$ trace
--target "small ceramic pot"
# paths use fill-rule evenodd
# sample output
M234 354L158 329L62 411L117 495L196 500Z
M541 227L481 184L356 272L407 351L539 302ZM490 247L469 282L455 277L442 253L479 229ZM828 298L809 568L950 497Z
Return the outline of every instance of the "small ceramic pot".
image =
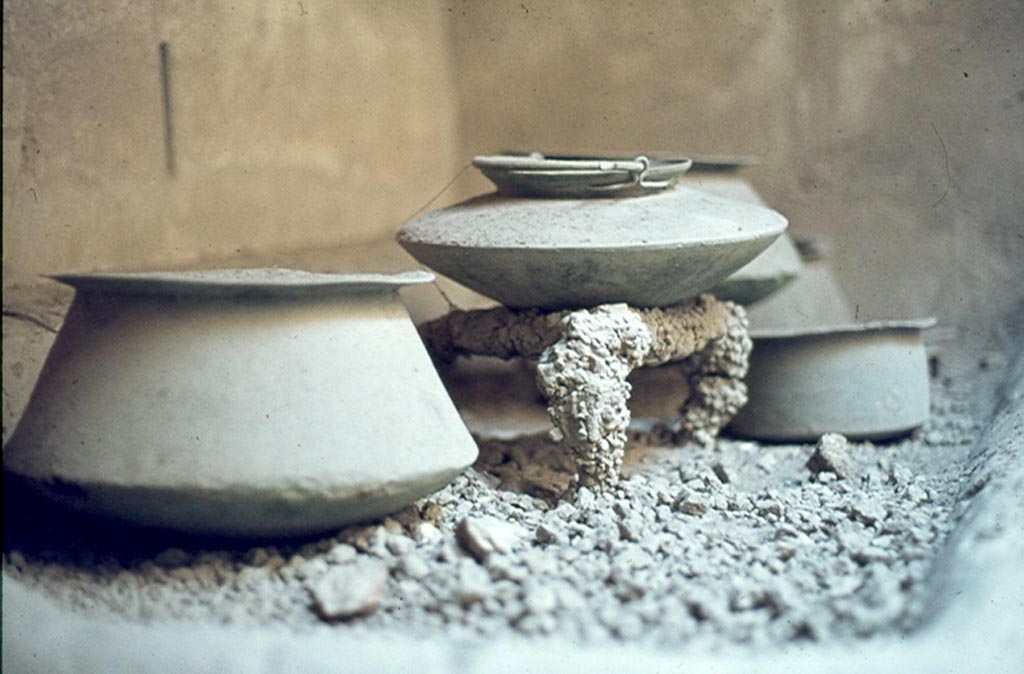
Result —
M905 434L928 420L930 409L929 382L923 330L935 324L933 318L913 321L896 321L807 329L752 332L754 343L748 376L749 400L729 425L731 433L754 439L777 441L813 441L826 432L837 432L856 439L882 439Z
M136 523L206 534L289 535L317 532L390 513L444 485L476 459L476 447L445 391L397 292L401 286L431 282L432 273L416 272L394 275L328 275L280 270L240 270L214 272L57 276L78 291L20 423L3 452L7 475L74 507Z

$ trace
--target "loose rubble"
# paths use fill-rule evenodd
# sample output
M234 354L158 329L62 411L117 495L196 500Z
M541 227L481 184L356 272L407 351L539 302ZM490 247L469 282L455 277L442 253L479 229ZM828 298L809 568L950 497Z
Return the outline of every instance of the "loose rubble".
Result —
M97 541L99 531L76 526L58 536L39 519L15 531L16 514L8 522L4 572L45 592L72 611L111 614L135 621L205 620L244 625L278 625L301 631L325 624L344 630L395 630L421 637L488 638L503 634L565 637L580 643L623 642L667 646L699 642L760 645L793 641L859 637L914 628L924 616L931 560L953 525L959 508L966 444L929 445L919 436L888 444L849 441L845 452L850 468L836 471L838 438L823 439L817 449L807 445L771 446L720 438L717 448L645 446L640 435L631 437L619 486L603 493L581 486L572 502L556 497L573 468L546 437L484 443L479 463L433 496L380 522L349 528L318 540L242 549L217 549L201 542L177 541L172 547ZM813 453L832 455L832 468L815 472L806 465ZM946 423L939 413L932 424Z

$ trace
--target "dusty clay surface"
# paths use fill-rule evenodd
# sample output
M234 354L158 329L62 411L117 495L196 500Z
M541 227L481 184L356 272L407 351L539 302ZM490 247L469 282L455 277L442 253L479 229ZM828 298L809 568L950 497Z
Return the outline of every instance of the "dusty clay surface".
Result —
M322 539L226 549L213 542L168 538L60 517L14 496L7 497L4 571L52 597L69 610L148 623L181 620L280 626L301 630L324 624L353 635L365 630L400 630L404 635L480 638L504 634L565 636L581 643L620 642L668 645L699 643L760 645L864 636L911 629L923 619L931 562L964 506L961 470L983 412L970 406L974 388L935 382L933 420L917 436L889 444L847 443L832 437L824 442L833 465L843 464L843 476L814 460L814 445L767 446L721 438L715 448L650 446L650 436L632 437L619 488L598 494L582 486L574 503L556 499L572 477L572 461L544 436L484 444L480 461L449 486L381 523L346 529Z

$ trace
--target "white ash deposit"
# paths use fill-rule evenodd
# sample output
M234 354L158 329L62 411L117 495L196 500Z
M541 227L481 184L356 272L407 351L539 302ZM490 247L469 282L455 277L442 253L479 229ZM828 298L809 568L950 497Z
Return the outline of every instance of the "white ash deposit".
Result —
M581 487L572 503L553 498L568 484L572 462L543 437L485 445L478 465L434 495L380 523L356 527L310 542L227 549L209 541L177 540L172 548L151 533L9 515L4 572L44 592L71 610L151 623L179 620L286 626L294 629L399 630L405 635L453 638L488 638L509 633L562 636L584 644L613 640L674 646L692 642L763 644L854 637L911 629L921 621L931 558L953 525L962 502L960 478L971 411L957 402L958 392L938 386L934 421L914 438L880 445L829 438L823 444L829 461L811 461L814 445L770 446L724 439L716 447L648 448L633 437L618 488L599 494Z

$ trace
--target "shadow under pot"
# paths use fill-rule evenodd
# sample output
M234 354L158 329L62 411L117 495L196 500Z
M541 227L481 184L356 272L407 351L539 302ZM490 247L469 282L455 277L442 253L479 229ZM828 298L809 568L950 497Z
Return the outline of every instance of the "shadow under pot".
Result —
M826 432L841 433L853 439L886 439L906 434L925 423L930 413L929 378L923 331L935 324L934 318L917 320L877 322L830 327L751 331L754 342L747 379L748 401L727 428L733 435L760 440L777 441L814 441Z
M391 513L448 483L477 457L476 447L448 396L397 293L400 286L431 282L432 273L329 275L281 270L227 270L185 273L57 276L78 291L21 421L3 453L7 476L72 507L125 521L196 533L240 536L295 535L318 532Z

